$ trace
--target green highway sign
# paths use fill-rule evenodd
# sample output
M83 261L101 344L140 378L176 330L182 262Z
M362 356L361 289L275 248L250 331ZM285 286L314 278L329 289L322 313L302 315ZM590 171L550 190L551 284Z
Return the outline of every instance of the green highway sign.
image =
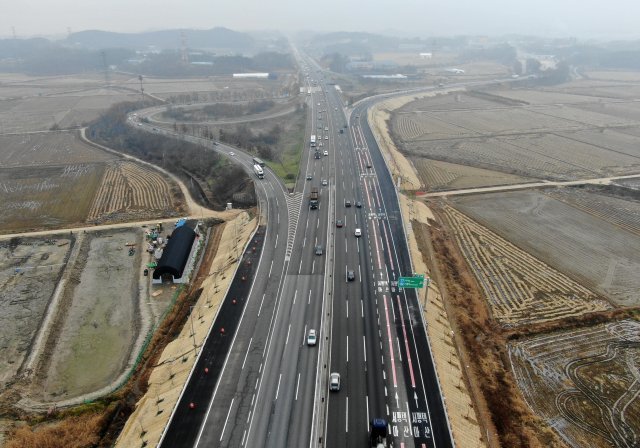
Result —
M398 288L424 288L425 275L417 275L413 277L400 277L398 281Z

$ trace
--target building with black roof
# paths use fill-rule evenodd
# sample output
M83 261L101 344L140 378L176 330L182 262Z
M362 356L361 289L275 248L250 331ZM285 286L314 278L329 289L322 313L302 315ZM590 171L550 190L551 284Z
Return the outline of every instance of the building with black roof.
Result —
M154 284L162 282L163 278L170 276L174 283L180 283L191 252L196 235L195 231L186 225L182 225L174 230L164 249L161 257L153 273Z

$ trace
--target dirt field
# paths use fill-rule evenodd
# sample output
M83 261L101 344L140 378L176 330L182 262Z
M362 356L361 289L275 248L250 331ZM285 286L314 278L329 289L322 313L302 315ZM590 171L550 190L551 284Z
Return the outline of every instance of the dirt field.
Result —
M87 222L92 223L120 222L133 219L137 220L159 216L165 217L176 216L182 211L175 206L178 187L164 177L157 171L151 168L127 161L111 162L107 167L103 178L87 216Z
M56 125L62 128L77 127L98 117L101 112L116 103L134 99L138 93L119 89L115 87L107 89L103 88L105 81L103 76L98 75L46 77L27 77L5 73L0 84L0 134L9 132L18 133L47 130ZM123 83L130 78L113 74L110 79L111 83Z
M461 213L450 207L443 207L450 226L454 230L457 242L483 290L491 308L493 316L502 326L509 327L553 320L579 315L590 312L603 311L611 308L607 302L599 299L589 290L515 246Z
M30 166L47 166L78 165L105 162L116 159L114 155L87 145L80 141L76 132L70 131L62 131L58 132L37 133L18 135L0 135L0 168L6 168Z
M640 322L625 320L582 329L541 335L507 344L514 374L528 404L556 430L570 447L637 447L640 443L640 402L638 398L638 359L640 355Z
M620 306L639 306L640 302L637 292L640 288L640 257L640 237L606 221L536 191L519 191L506 193L479 195L455 198L452 202L454 206L529 253Z
M574 89L582 83L578 81L543 91L529 90L505 90L457 93L414 101L397 110L390 121L394 141L415 161L424 158L488 169L525 177L558 180L568 180L634 173L640 172L640 106L635 100L633 88L622 100L617 93L625 92L622 87L608 97L604 91L598 97Z
M523 183L527 182L529 179L496 171L487 170L463 165L455 164L433 160L421 157L417 157L411 159L421 181L428 191L434 191L500 185Z
M4 388L21 367L29 351L34 336L41 323L50 300L53 294L68 256L72 242L69 238L53 238L48 240L26 239L4 241L0 243L0 305L3 311L0 315L0 382L0 390Z
M0 136L0 206L4 211L0 216L0 232L7 233L48 228L72 227L86 222L96 224L161 217L176 216L183 211L180 205L184 201L177 185L155 170L127 161L119 161L115 155L95 148L81 142L76 132L54 132Z
M97 390L105 386L121 373L128 360L139 326L139 281L140 273L142 232L134 230L104 234L98 233L89 235L84 240L75 264L70 267L69 279L61 300L61 309L65 311L58 319L59 333L53 335L56 341L48 341L47 346L55 348L40 365L41 370L37 376L43 376L41 400L45 401L62 400ZM138 249L133 257L128 255L127 243L134 243Z

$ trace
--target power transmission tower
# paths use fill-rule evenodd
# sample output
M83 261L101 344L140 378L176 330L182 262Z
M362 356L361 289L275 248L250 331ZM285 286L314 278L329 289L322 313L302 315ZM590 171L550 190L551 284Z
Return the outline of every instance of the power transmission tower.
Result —
M181 39L181 59L182 63L186 65L189 64L189 58L187 46L187 39L186 35L184 31L181 31L180 35Z
M105 86L108 87L110 83L109 70L109 68L107 64L106 56L106 52L102 49L101 54L104 72L105 82Z

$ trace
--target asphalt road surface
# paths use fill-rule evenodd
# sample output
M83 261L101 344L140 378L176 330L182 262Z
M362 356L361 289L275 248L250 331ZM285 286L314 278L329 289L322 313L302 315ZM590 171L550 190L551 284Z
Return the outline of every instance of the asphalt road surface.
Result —
M367 446L370 418L383 417L389 422L389 440L394 446L447 447L452 445L416 296L412 290L398 290L395 285L400 275L412 275L395 188L366 122L367 102L362 102L352 111L349 122L338 91L325 83L311 61L305 60L302 65L309 67L307 81L309 113L306 136L317 135L317 146L306 145L294 194L286 192L268 169L264 180L256 180L261 207L266 217L263 251L240 315L220 316L200 359L214 363L218 368L202 380L202 363L197 365L165 435L162 446L236 447L249 446L284 447L324 446L333 447ZM238 323L223 360L223 352L208 345L220 343L215 328L229 325L228 320ZM252 156L219 144L211 149L225 153L250 170ZM338 372L342 378L340 392L328 392L329 373ZM320 191L319 208L310 210L307 199L312 186ZM319 339L316 346L306 345L309 329L315 329ZM348 270L354 272L354 281L347 281ZM322 255L316 255L315 246L322 247ZM210 378L220 373L214 387ZM202 143L203 139L182 137ZM317 148L321 157L313 157Z

